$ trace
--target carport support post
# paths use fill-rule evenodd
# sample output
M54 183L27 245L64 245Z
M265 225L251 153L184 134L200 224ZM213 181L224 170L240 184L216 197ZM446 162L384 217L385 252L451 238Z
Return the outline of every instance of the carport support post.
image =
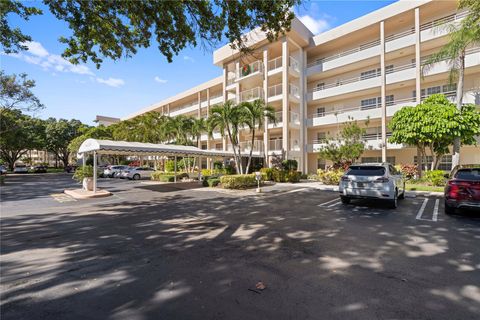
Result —
M201 178L202 164L202 158L200 155L198 158L198 178L199 182L201 182Z
M175 154L174 161L174 183L178 182L177 181L177 157Z
M95 150L93 153L93 192L96 193L97 187L97 154Z

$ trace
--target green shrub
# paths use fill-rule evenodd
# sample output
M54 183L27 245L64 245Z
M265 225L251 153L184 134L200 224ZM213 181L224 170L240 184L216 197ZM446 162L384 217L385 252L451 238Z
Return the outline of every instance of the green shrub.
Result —
M298 168L298 163L296 160L288 159L282 161L282 166L284 170L289 171L296 171Z
M172 173L167 173L159 171L155 171L151 176L151 180L163 182L174 182L175 180L175 175L171 174ZM177 181L184 179L182 178L187 178L189 177L187 173L179 173L181 174L177 174Z
M214 187L218 186L219 183L220 185L220 179L218 178L211 178L207 180L207 183L209 187Z
M174 160L166 160L164 165L165 167L165 171L168 172L174 172L175 170L175 164ZM178 171L178 166L177 169Z
M257 186L257 181L255 178L255 174L246 174L244 175L225 175L221 177L220 176L220 181L223 187L229 189L244 189L250 187Z
M298 171L290 171L286 173L286 181L289 182L294 183L299 182L301 177L302 173Z
M308 179L308 174L301 174L300 179L304 180Z
M220 161L215 161L213 164L214 169L222 169L223 167L223 163Z
M264 177L264 180L267 181L272 181L273 179L273 169L271 168L261 168L260 171L262 173L262 177Z
M405 178L408 180L414 179L416 175L417 177L418 175L418 169L416 165L412 164L401 164L400 166L400 170Z
M340 169L336 169L326 170L318 169L317 172L318 179L322 182L327 185L338 185L342 176L343 176L344 172L344 171Z
M74 173L73 178L79 182L82 182L84 178L90 178L94 176L93 171L93 166L89 165L85 165L87 166L80 166L76 169ZM99 170L97 170L97 176L101 175L100 174Z
M274 168L273 167L272 174L273 181L278 182L286 182L286 171Z
M203 169L201 170L201 174L203 177L207 177L212 175L212 170L210 169Z
M435 170L431 171L426 171L424 174L423 180L429 185L436 186L444 186L445 182L444 171L440 170Z

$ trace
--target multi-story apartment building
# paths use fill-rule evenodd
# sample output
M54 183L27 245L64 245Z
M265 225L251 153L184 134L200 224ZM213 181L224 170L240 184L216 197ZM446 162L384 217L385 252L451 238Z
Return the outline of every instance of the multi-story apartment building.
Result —
M448 82L449 66L447 61L436 64L425 73L421 66L422 62L449 40L447 31L439 26L449 23L458 23L465 16L465 12L457 12L455 1L419 0L397 2L323 33L314 36L297 18L292 23L291 31L273 43L269 42L263 33L256 30L247 35L249 46L253 49L251 54L243 55L226 45L213 53L213 63L223 69L223 74L218 77L128 116L127 119L149 111L156 111L172 116L183 114L207 118L211 106L232 99L236 102L250 101L260 98L276 109L276 123L266 123L263 130L257 133L257 143L252 147L255 153L263 154L268 162L273 154L283 153L287 158L298 160L300 169L305 172L313 172L326 164L318 159L317 153L327 137L335 136L345 122L352 117L362 125L368 119L366 139L368 148L360 160L366 162L386 160L395 163L415 163L416 149L389 143L388 121L396 111L405 106L418 103L427 96L436 93L444 93L455 101L456 87ZM480 47L472 47L467 51L466 62L464 102L480 104ZM207 149L230 150L227 142L218 132L210 140L206 134L201 138L201 147ZM480 163L480 149L473 147L463 147L461 162L466 163ZM244 150L251 149L249 131L245 130L240 134L241 146ZM441 168L448 169L452 158L447 155L442 161Z

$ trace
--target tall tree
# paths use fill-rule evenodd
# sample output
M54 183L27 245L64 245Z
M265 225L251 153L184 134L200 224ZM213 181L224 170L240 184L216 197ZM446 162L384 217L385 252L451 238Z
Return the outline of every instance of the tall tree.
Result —
M35 81L27 78L27 74L23 73L18 75L14 74L8 75L2 70L0 73L0 112L9 109L17 109L26 112L32 112L44 108L39 99L35 95L32 90L35 86Z
M227 136L231 144L234 155L234 159L238 174L243 174L241 153L238 136L242 117L242 109L229 100L222 104L214 106L210 110L210 115L208 120L209 134L212 138L214 130L218 130L223 137Z
M73 154L77 153L82 143L86 140L90 138L97 139L101 139L108 140L113 139L112 129L111 126L105 127L107 126L100 125L95 127L85 126L83 128L79 128L79 133L80 135L71 140L68 146L68 150Z
M240 104L240 108L242 108L242 120L243 124L247 125L250 131L251 136L251 145L245 173L248 173L251 165L252 155L256 137L255 136L256 130L261 130L263 126L265 119L274 123L276 122L275 116L275 112L274 108L265 104L263 100L258 99L251 102L245 102Z
M68 165L71 152L68 147L71 141L78 136L82 134L82 129L84 126L80 121L75 119L69 120L61 119L57 120L53 118L50 118L46 120L45 132L46 138L46 145L47 149L56 155L56 158L61 160L64 166Z
M457 82L456 106L460 112L462 109L464 90L465 60L466 53L469 47L480 43L480 28L479 17L480 17L478 1L474 0L462 0L460 3L460 8L471 8L470 14L459 24L455 21L449 24L437 27L440 29L446 29L449 33L449 42L443 46L439 51L433 54L424 62L423 69L424 74L428 72L435 64L442 61L446 61L450 67L449 82ZM460 163L460 155L461 137L456 137L453 144L452 157L452 169Z
M416 146L421 150L422 158L426 156L426 149L429 149L432 159L430 167L431 170L437 169L443 155L449 153L449 148L458 137L463 145L470 145L475 144L475 136L480 134L480 112L477 112L474 105L463 105L461 111L443 95L439 94L435 94L427 98L421 103L414 107L405 107L396 112L390 121L389 126L392 131L390 142ZM424 164L423 159L417 159L419 164Z
M191 132L193 123L192 118L182 115L177 116L169 118L168 126L169 132L174 136L175 144L186 145L192 145L192 141L188 138L192 136Z
M0 126L2 129L0 135L0 157L7 162L10 169L12 170L16 161L22 157L29 149L39 149L43 148L45 140L44 122L40 119L36 119L24 114L20 110L12 109L5 109L1 108Z
M203 1L160 1L154 0L136 1L54 0L43 0L49 11L57 18L66 22L71 31L70 37L61 37L60 41L65 44L66 48L62 55L73 63L92 61L99 67L103 61L103 56L114 60L134 56L139 48L148 48L155 41L160 52L170 63L175 55L188 46L210 46L215 45L226 39L234 47L248 52L243 33L258 27L267 33L267 38L272 41L289 30L294 15L291 8L301 0L279 0L275 1L265 0L249 1L235 0L225 1L221 0ZM33 7L28 7L16 0L2 0L0 8L0 16L2 36L1 41L3 46L13 52L23 49L22 43L30 38L17 29L12 29L6 16L13 13L24 19L43 12Z

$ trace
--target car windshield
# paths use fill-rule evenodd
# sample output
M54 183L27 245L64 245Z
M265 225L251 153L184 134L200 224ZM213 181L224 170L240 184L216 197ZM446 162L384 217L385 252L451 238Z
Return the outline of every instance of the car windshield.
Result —
M381 166L350 166L349 171L348 169L347 175L366 176L383 176L385 173L385 168Z
M470 169L461 169L456 173L455 178L465 180L480 181L480 168L472 168Z

